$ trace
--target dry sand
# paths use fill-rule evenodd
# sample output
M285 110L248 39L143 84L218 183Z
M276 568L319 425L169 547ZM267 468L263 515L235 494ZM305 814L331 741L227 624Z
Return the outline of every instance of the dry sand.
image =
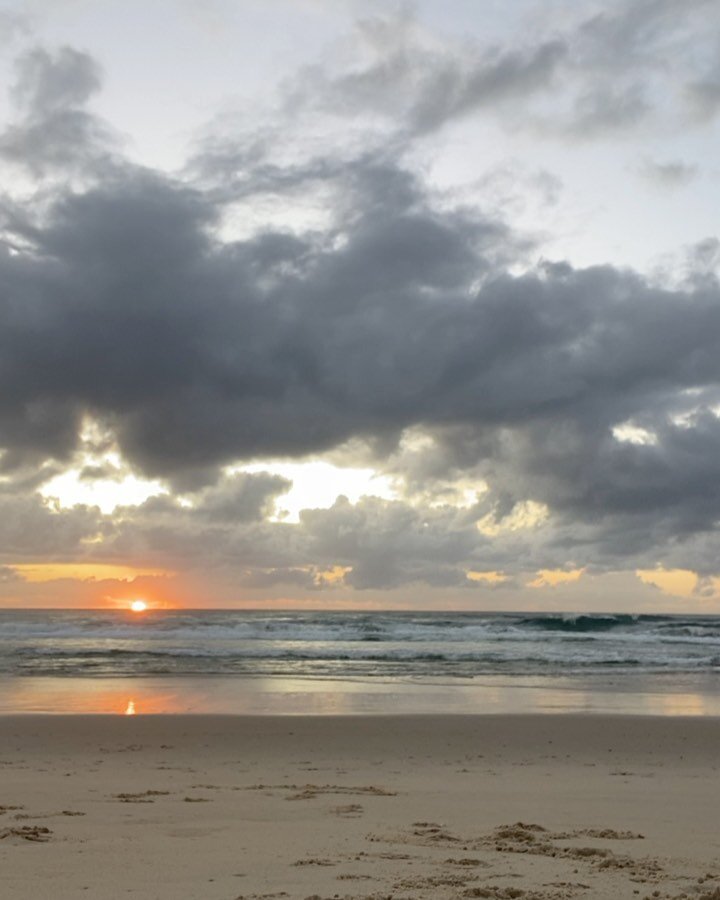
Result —
M98 900L234 900L238 898L543 898L720 898L720 719L528 716L321 717L5 717L0 720L0 897L4 900L61 900L88 897Z

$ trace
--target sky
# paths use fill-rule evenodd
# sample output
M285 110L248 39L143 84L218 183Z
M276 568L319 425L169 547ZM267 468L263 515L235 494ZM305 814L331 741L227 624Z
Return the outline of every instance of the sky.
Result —
M720 247L716 216L720 203L720 2L716 0L383 0L157 0L0 0L0 344L0 607L125 607L138 598L155 607L558 610L720 612Z

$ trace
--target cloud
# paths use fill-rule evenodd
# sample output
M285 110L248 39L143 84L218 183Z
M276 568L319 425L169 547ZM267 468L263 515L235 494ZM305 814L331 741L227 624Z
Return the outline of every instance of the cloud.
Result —
M23 14L6 10L0 10L0 46L5 47L12 44L16 37L29 33L29 23L27 17Z
M581 58L586 66L612 70L634 68L639 65L664 68L664 58L658 55L658 49L684 48L695 35L699 26L717 18L717 9L713 0L625 0L621 0L592 13L580 24L575 33L581 50Z
M337 378L338 355L347 351L354 366L389 314L388 327L396 329L424 290L452 295L488 270L493 254L508 251L507 229L494 222L431 210L417 181L386 164L375 166L361 161L350 175L366 186L367 212L354 210L343 247L332 251L321 242L269 232L243 242L221 244L209 234L218 212L201 192L158 175L129 169L98 186L59 197L39 226L26 220L12 222L14 241L32 244L32 250L0 259L3 278L14 287L5 302L4 361L15 390L4 395L0 411L7 448L60 456L71 451L83 412L92 412L112 422L124 451L147 472L164 475L269 452L296 455L333 446L357 431L357 410L342 411L344 385ZM402 194L385 189L395 175L408 182ZM369 432L377 429L377 412L367 410ZM437 306L428 298L420 303L430 312ZM384 308L388 297L395 297L394 310Z
M698 175L698 166L679 160L670 160L663 162L647 158L642 163L638 170L643 177L660 187L671 188L685 185L691 182Z
M361 56L356 65L336 74L317 67L309 67L295 80L286 102L288 108L309 107L348 117L364 114L384 116L401 121L404 128L416 135L433 132L452 120L545 91L550 87L568 49L561 40L551 39L520 49L498 47L443 47L426 38L414 17L405 12L393 17L365 19L356 24L355 40Z
M345 583L359 589L390 588L414 582L422 582L438 587L460 586L466 583L465 564L483 542L472 522L452 508L437 510L418 510L405 503L366 498L353 505L341 497L330 510L305 510L301 515L301 524L309 542L308 551L311 557L332 565L348 566L350 570L344 577Z
M0 584L5 585L15 583L22 580L21 576L12 568L5 566L0 566Z
M496 212L449 201L414 171L396 134L381 149L291 155L260 142L252 154L221 141L200 151L183 178L136 166L116 155L109 165L85 105L99 85L99 69L84 53L36 51L22 62L17 91L21 117L5 137L4 153L19 160L23 140L31 169L40 175L53 166L93 176L75 184L69 176L25 203L2 202L5 243L0 248L0 376L1 474L0 537L8 563L34 554L212 569L253 588L284 583L312 590L345 587L372 591L413 584L480 590L467 572L612 571L621 566L650 569L664 553L669 564L710 576L717 569L715 541L720 513L720 289L712 268L714 241L698 244L694 276L672 287L610 264L582 269L565 262L534 263L530 243ZM563 43L463 59L450 79L447 107L434 106L411 40L397 51L383 29L373 35L383 59L338 94L367 111L390 53L413 131L429 130L471 109L543 91L567 62ZM305 510L298 525L271 521L274 504L291 483L270 473L227 473L232 464L271 457L302 457L342 451L359 454L398 480L400 500L339 500L328 510ZM171 487L173 493L103 516L97 508L52 509L32 493L75 455L88 417L100 423L128 466ZM256 224L238 237L227 222L237 204L260 196L319 198L326 207L322 226ZM583 113L605 132L622 109L601 86ZM607 65L599 42L611 40L596 22L585 67ZM57 118L74 125L35 146L27 135ZM458 504L456 484L475 485L476 498ZM441 54L427 71L434 80L451 61ZM627 52L645 66L641 44Z
M106 157L112 144L111 130L84 107L101 86L101 73L97 62L88 54L69 47L63 47L53 53L39 46L20 57L16 65L16 80L11 92L19 117L0 136L0 155L8 161L26 168L36 177L60 170L97 163Z
M285 103L296 113L320 112L351 120L364 117L370 128L380 120L389 130L415 138L432 134L450 123L473 116L490 116L514 131L527 130L566 139L597 139L646 127L665 127L668 121L687 125L713 116L718 106L718 82L714 68L699 73L697 60L714 55L712 23L720 23L718 8L711 0L621 0L598 12L592 4L581 4L575 17L546 15L541 22L537 16L524 42L492 45L446 39L426 33L419 19L406 9L394 15L362 19L357 23L342 62L334 66L311 66L294 78ZM664 62L673 59L672 69Z
M37 48L25 54L17 63L18 79L11 92L17 106L33 115L48 114L71 107L81 106L100 88L101 82L99 66L95 60L87 54L66 46L53 54L42 48Z
M333 240L310 234L293 238L270 230L244 241L222 242L213 231L220 212L205 193L167 177L128 167L96 187L59 196L40 224L16 223L17 234L33 248L0 260L4 283L2 352L6 389L0 402L0 421L6 449L18 458L67 458L75 446L81 420L89 413L109 425L127 459L148 476L170 479L184 490L215 479L219 467L243 458L321 453L353 439L396 442L407 428L434 434L444 456L435 469L447 474L473 471L505 505L530 500L545 504L556 514L586 521L601 516L656 516L669 537L712 527L718 513L718 419L713 411L720 375L720 290L713 280L672 290L657 288L638 275L609 266L578 270L566 264L546 265L516 277L506 272L502 260L515 238L504 223L435 205L431 195L400 165L363 159L343 169L351 191L363 185L365 204L338 220ZM212 511L243 519L245 509L260 510L265 496L225 483ZM618 442L612 429L630 419L656 434L655 446ZM284 484L269 482L270 495Z
M102 526L102 517L98 508L78 507L62 510L47 506L37 494L27 495L19 490L16 494L0 494L0 544L2 548L2 559L9 564L23 561L72 559L82 548L83 541L98 535Z
M396 19L365 20L358 24L359 36L371 51L370 63L333 78L318 69L307 70L305 83L301 83L301 97L306 100L311 93L320 106L342 115L353 116L363 112L403 116L412 132L419 134L436 130L448 121L506 101L535 94L548 88L567 49L561 41L549 40L524 50L508 50L494 46L485 50L468 50L459 56L448 51L423 45L414 22L403 16Z
M103 540L86 550L91 557L133 561L144 560L148 565L184 571L231 572L235 577L252 569L258 576L271 570L283 571L310 565L302 551L302 536L291 526L266 519L273 511L274 499L288 490L290 483L285 479L266 473L238 473L180 498L166 495L153 497L138 505L121 508L104 519Z
M634 127L649 115L652 108L641 87L635 83L621 88L605 86L601 87L591 87L581 93L575 98L571 114L563 127L566 132L577 138L586 140ZM546 130L552 131L557 124L550 122L542 126Z
M211 487L204 490L197 496L195 508L197 514L205 518L211 523L221 521L237 522L260 521L272 514L276 497L288 491L293 484L287 479L267 473L259 473L255 475L240 473L222 479Z
M714 236L698 242L687 248L687 266L690 279L698 283L712 284L717 270L720 265L720 240Z
M714 119L720 109L720 76L712 75L704 80L690 82L686 88L689 101L694 112L701 121L708 121Z

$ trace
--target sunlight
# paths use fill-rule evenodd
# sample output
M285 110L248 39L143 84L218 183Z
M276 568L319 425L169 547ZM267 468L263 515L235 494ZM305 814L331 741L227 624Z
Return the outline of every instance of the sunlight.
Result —
M655 569L636 570L636 575L643 583L652 585L668 595L690 598L694 595L698 581L698 575L694 571L683 569L666 569L661 566Z
M638 426L629 421L615 426L612 430L613 437L620 442L643 446L655 446L658 442L657 434L644 428Z
M482 571L468 570L466 573L466 578L472 582L483 583L491 585L500 584L508 580L508 577L503 573L496 571Z
M56 501L60 508L70 508L77 505L97 506L104 514L110 514L119 506L139 505L150 497L167 493L166 489L158 482L140 478L130 473L124 473L116 478L89 478L84 476L81 470L69 469L49 481L41 487L39 493L49 501Z
M573 569L575 570L547 569L539 570L536 574L536 578L527 584L528 587L533 588L555 587L559 585L571 583L578 581L585 572L585 568Z
M147 609L147 604L144 600L138 599L131 602L130 610L135 613L144 613Z
M82 581L120 580L129 581L142 576L166 576L172 573L165 569L138 566L95 563L22 563L11 564L10 568L21 576L26 582L37 583L67 579L76 579Z
M499 519L493 513L489 513L477 521L476 526L481 533L489 537L493 537L510 532L536 528L546 522L550 514L549 508L546 504L531 500L525 500L516 503L511 512Z
M160 481L141 477L133 473L123 459L114 435L108 426L90 416L85 416L79 437L80 445L68 468L45 483L38 491L51 508L67 509L77 505L97 506L104 514L111 514L118 507L139 505L150 497L168 493Z
M265 462L227 468L229 473L241 471L252 473L265 472L280 475L292 481L290 489L277 500L275 513L271 520L289 523L299 523L302 509L330 508L340 495L344 495L354 504L365 496L373 496L388 500L395 499L396 495L390 478L377 473L372 468L340 467L323 460L293 462L269 460Z

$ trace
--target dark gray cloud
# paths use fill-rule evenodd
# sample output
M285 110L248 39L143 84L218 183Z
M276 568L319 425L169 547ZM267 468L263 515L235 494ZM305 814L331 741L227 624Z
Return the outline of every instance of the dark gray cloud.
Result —
M400 195L369 191L368 206L339 228L337 244L269 232L246 241L221 245L209 232L218 212L202 194L162 176L131 170L100 186L59 198L41 224L14 223L19 240L32 243L32 250L0 259L0 273L7 288L3 301L2 371L6 389L0 405L4 443L9 450L61 456L73 449L80 417L88 411L111 424L130 460L149 474L163 476L265 454L299 455L325 450L355 436L397 434L405 427L467 425L480 429L567 420L603 429L645 412L649 403L670 406L688 389L716 384L720 371L718 285L672 291L653 288L637 275L607 267L579 271L559 264L516 278L499 271L493 257L509 232L499 223L435 209L417 181ZM364 160L358 167L364 184L388 182L388 164L375 169Z
M303 538L292 525L266 519L273 512L274 500L288 490L290 482L275 475L260 472L256 474L240 473L223 477L216 484L202 488L180 499L170 495L155 496L138 506L120 508L103 520L103 545L90 547L85 555L129 561L143 561L150 565L210 573L230 572L234 577L273 572L286 574L290 569L311 565L302 550Z
M464 568L485 542L466 514L449 507L432 510L417 510L406 503L367 498L353 505L344 498L340 498L330 510L304 510L301 520L310 558L322 560L327 564L353 567L344 580L348 584L359 589L392 588L407 583L419 581L438 587L454 587L467 585Z
M82 548L83 540L96 536L102 528L102 516L99 509L80 506L69 509L55 509L45 504L39 495L17 490L0 494L0 543L3 562L13 563L22 562L34 562L43 563L74 559Z
M377 395L365 412L343 406L356 385L336 376L337 357L347 354L350 367L369 364L378 379L393 374L392 334L382 334L385 325L396 332L419 298L429 312L442 306L431 294L454 296L487 271L496 252L505 251L507 228L488 220L432 211L418 181L385 163L361 161L351 177L367 187L364 211L355 209L345 231L337 231L341 246L269 232L245 242L219 244L209 233L219 211L199 192L163 177L131 169L85 191L60 196L39 225L17 216L9 224L14 240L33 249L0 259L0 273L6 285L2 363L6 383L15 386L0 400L0 418L7 448L62 456L72 450L83 411L105 418L116 430L125 453L149 473L165 475L267 452L297 454L330 447L360 431L395 427L391 397L387 426L375 408L387 403ZM386 359L371 358L378 328ZM402 191L387 190L393 180L401 181Z
M469 586L466 570L515 572L549 567L653 564L661 551L710 575L720 506L720 287L709 263L679 287L660 286L635 273L608 265L579 270L566 263L530 265L527 241L495 214L442 202L407 165L393 140L381 151L282 163L263 148L235 153L230 143L205 149L184 180L97 154L96 121L82 107L97 86L97 69L80 53L28 57L19 95L27 107L25 124L80 110L89 124L66 143L53 141L29 162L39 171L51 163L68 175L84 165L93 176L80 186L60 180L49 195L2 206L5 242L0 252L0 448L0 468L15 487L0 492L0 534L5 554L114 559L229 571L247 585L332 586L322 573L341 565L347 586L374 590L416 582L448 588ZM221 475L228 463L266 457L320 454L350 443L361 448L376 467L406 476L410 494L431 496L459 478L488 485L475 506L371 500L305 512L298 526L267 519L289 482L274 475ZM73 457L87 416L103 423L129 465L187 495L190 505L166 495L103 517L96 508L54 512L28 493ZM281 198L314 190L330 204L326 227L284 230L267 226L242 239L222 238L224 217L237 201L260 194ZM531 90L523 72L545 60L549 80L564 53L539 51L482 60L472 100L459 100L470 76L451 92L450 115L489 92L498 97ZM547 509L547 526L513 529L513 518L528 500ZM428 438L426 451L407 451L411 432ZM487 516L498 525L498 534L477 527ZM714 243L697 253L711 261Z
M347 223L338 245L270 233L242 242L220 244L209 234L215 211L202 194L156 175L129 170L124 179L59 199L41 226L26 227L21 236L35 249L3 259L4 298L2 435L9 450L59 457L73 449L80 417L88 412L111 425L128 460L149 475L180 479L244 457L322 452L352 438L396 439L410 426L433 433L443 450L434 477L474 472L509 509L527 498L547 504L559 517L574 521L636 522L636 553L663 530L665 541L712 528L720 512L718 418L708 410L717 402L720 376L720 293L716 281L674 290L656 288L635 274L606 267L582 270L555 264L517 278L496 270L484 252L506 233L482 219L434 210L418 184L383 205L379 196ZM282 569L314 558L353 563L352 582L369 588L437 574L471 553L480 538L471 521L458 536L446 521L437 533L402 524L410 508L382 509L387 526L362 507L306 515L303 532L315 549L288 560L288 547L276 551L274 529L226 533L220 524L258 518L286 482L253 478L207 487L180 536L168 525L179 510L159 498L147 507L162 523L136 532L154 536L154 551L189 552L199 515L221 558L258 560ZM617 441L612 429L630 419L655 434L655 445ZM352 546L324 545L319 524L326 516L330 534L347 533ZM704 409L677 425L672 420L696 405ZM393 545L389 534L404 535L406 546ZM363 162L362 179L372 181L374 171ZM353 521L347 527L336 520L343 513Z
M292 485L290 481L279 476L266 473L250 474L241 473L230 477L226 476L215 484L201 492L195 501L195 514L203 517L210 522L238 522L261 521L272 514L276 497L288 491Z

